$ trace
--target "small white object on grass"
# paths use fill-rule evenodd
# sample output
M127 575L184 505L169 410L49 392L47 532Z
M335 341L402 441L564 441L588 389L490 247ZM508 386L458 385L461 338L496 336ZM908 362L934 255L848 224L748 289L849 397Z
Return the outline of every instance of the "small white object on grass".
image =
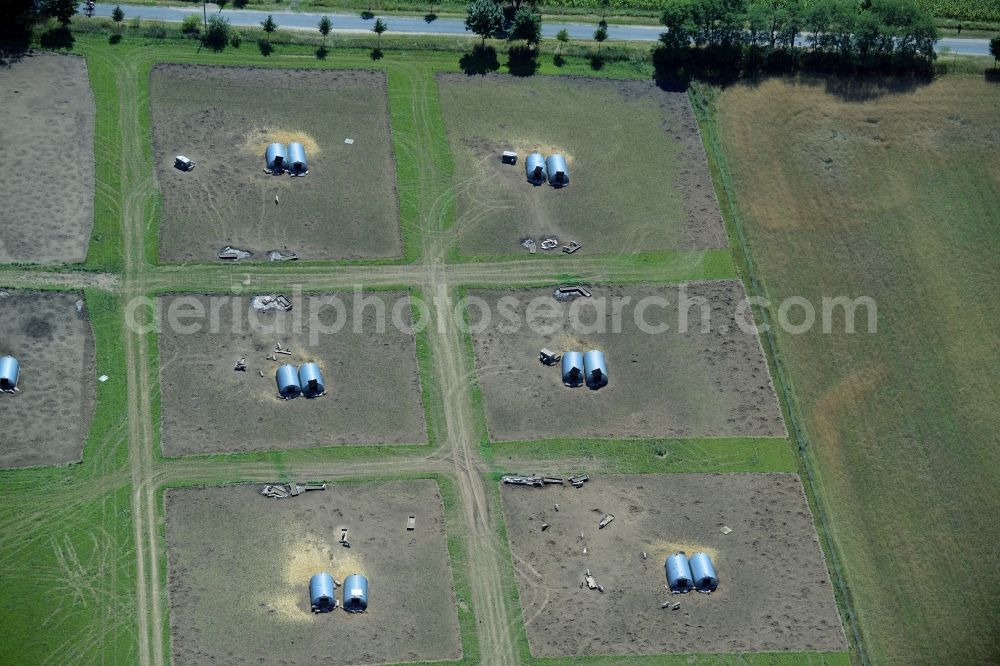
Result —
M110 378L106 375L101 375L98 379L98 381L103 383L107 381Z
M352 138L346 138L344 142L344 143L349 145L353 145L354 141Z

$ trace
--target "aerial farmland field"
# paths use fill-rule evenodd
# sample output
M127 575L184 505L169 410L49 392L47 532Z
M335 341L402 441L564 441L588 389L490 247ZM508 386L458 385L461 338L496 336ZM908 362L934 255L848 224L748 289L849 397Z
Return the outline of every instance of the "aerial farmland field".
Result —
M414 337L388 324L381 332L374 305L355 312L355 303L368 295L342 294L306 295L293 298L291 312L254 311L249 298L220 295L174 295L161 297L163 312L218 312L216 323L207 316L197 331L165 330L159 337L159 362L162 391L163 449L169 455L300 448L345 444L424 443L426 439ZM280 365L309 363L317 362L328 390L322 397L284 400L279 397L275 374ZM376 296L409 322L409 304L406 294L384 291ZM234 371L236 361L246 358L246 370ZM275 353L277 345L291 353Z
M0 291L0 356L12 356L20 362L19 394L3 396L2 422L5 434L0 449L0 467L21 467L72 463L80 460L94 409L94 396L97 379L94 363L94 336L81 293Z
M160 259L164 262L217 260L218 250L227 245L254 252L254 259L262 259L269 250L295 252L303 259L390 258L401 254L394 161L391 147L384 73L367 71L316 71L175 65L158 65L151 74L150 88L153 123L153 152L157 179L164 196L160 228ZM303 143L310 172L305 177L275 176L264 173L264 149L271 142L289 143L295 141ZM182 172L173 165L175 155L186 155L198 164L192 172Z
M873 661L885 663L970 663L988 661L1000 651L995 594L1000 570L993 517L1000 513L997 395L1000 301L994 285L998 270L997 215L1000 205L1000 88L976 76L950 76L917 88L879 80L832 95L824 81L769 81L758 87L733 86L717 99L719 131L739 212L768 296L774 302L795 294L816 303L823 295L871 296L878 304L878 330L873 335L859 315L856 335L845 335L843 319L833 333L776 334L807 429L821 494L829 508L833 536L858 613L862 634ZM954 577L932 575L929 564L945 551Z
M686 94L662 91L650 82L548 77L525 79L497 76L473 78L455 75L438 76L447 135L455 162L456 234L461 255L494 255L524 253L520 239L554 236L564 242L578 240L583 254L612 254L673 249L700 249L725 247L726 238L696 124ZM534 186L525 179L524 159L533 151L564 154L570 170L570 185L559 190L547 185ZM500 155L503 150L515 150L520 158L516 165L501 164Z
M397 482L343 483L283 500L262 498L256 486L172 489L166 493L169 581L174 658L178 664L249 663L260 660L295 663L336 657L344 663L392 663L454 659L460 656L457 618L441 497L433 480ZM355 572L369 578L369 609L364 614L311 613L308 587L302 583L320 571L330 573L339 583ZM337 543L343 528L348 529L350 548ZM416 517L416 529L407 532L407 516Z
M4 122L0 129L0 139L14 162L8 165L0 182L0 263L29 263L48 264L79 263L85 259L93 222L94 206L94 140L95 102L89 85L86 59L82 57L36 52L5 67L0 78L0 97L3 101Z
M471 291L470 297L483 299L489 312L502 312L504 298L510 301L511 321L496 319L483 326L476 307L470 307L477 376L484 398L489 434L492 440L524 440L569 437L614 439L621 438L760 436L785 436L784 426L765 359L755 334L740 327L738 306L745 297L742 285L732 280L668 286L591 286L592 296L567 303L554 300L551 289L492 291ZM538 353L544 347L556 352L603 350L607 359L609 384L599 390L563 387L560 367L539 364ZM681 331L681 312L691 320ZM616 301L622 304L620 318L615 315Z
M795 651L835 651L845 649L845 639L808 508L796 474L679 475L595 476L580 489L563 486L538 489L504 485L501 493L513 558L520 564L519 594L532 652L534 656L632 655L677 652L733 653ZM708 553L719 575L719 588L711 594L670 595L664 588L664 560L677 551ZM584 571L591 571L604 590L581 589ZM603 513L616 517L604 530L597 527ZM680 603L676 611L662 605Z

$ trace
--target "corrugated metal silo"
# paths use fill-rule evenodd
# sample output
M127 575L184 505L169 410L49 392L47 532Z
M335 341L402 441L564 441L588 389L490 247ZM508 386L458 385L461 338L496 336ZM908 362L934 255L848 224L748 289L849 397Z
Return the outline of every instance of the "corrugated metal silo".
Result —
M368 605L368 582L366 578L359 574L352 574L345 579L343 586L343 606L346 611L354 613L362 612L366 610Z
M597 350L590 350L584 356L584 364L587 386L593 389L597 389L605 386L608 382L608 376L604 353Z
M274 173L282 173L286 165L288 155L288 151L285 145L281 143L273 143L268 145L265 151L265 158L267 169Z
M716 589L718 585L718 579L713 565L709 556L706 553L700 552L692 555L689 561L693 584L697 591L705 593L710 593Z
M293 142L288 145L288 153L287 164L290 172L294 175L303 175L308 172L308 168L305 151L303 145L297 142Z
M543 155L537 152L528 155L525 161L526 175L527 179L533 183L544 183L547 178L545 167L545 159Z
M301 394L301 387L296 367L290 364L286 364L279 367L276 372L276 380L278 387L279 393L285 400L294 398Z
M565 158L560 154L553 154L548 157L546 161L546 170L548 174L549 183L554 186L561 187L569 184L569 173L567 164Z
M334 583L332 576L328 573L322 572L312 576L309 583L311 610L315 613L330 612L336 608L336 601Z
M14 358L10 356L0 357L0 390L5 391L14 391L17 385L19 374L19 362Z
M565 386L574 387L581 385L584 379L584 359L582 353L575 351L570 351L563 354L562 359L562 378Z
M299 382L303 395L308 398L317 397L325 393L325 384L319 367L314 361L300 366L298 372Z
M683 552L678 552L666 558L665 565L666 575L671 592L676 593L688 593L693 587L693 580L689 563L685 553Z

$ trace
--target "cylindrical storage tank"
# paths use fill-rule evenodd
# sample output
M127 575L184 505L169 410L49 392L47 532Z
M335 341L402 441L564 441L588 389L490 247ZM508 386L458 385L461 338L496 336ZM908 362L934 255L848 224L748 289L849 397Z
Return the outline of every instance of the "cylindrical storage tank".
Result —
M714 568L710 558L706 553L699 552L692 555L689 562L693 585L698 592L709 593L715 590L718 585L718 579Z
M296 174L304 174L308 172L308 167L306 159L306 154L303 145L297 142L293 142L288 145L288 150L287 165L291 173Z
M279 394L286 399L291 399L296 397L301 394L301 387L296 367L290 364L286 364L279 367L276 372L276 378Z
M303 395L308 398L316 397L325 393L325 384L318 365L314 362L306 363L299 367L298 374L300 387Z
M597 350L591 350L586 353L584 357L584 364L587 386L593 389L597 389L604 386L608 383L607 368L604 353Z
M330 612L336 608L336 602L334 582L333 577L328 573L322 572L312 576L309 583L311 610L316 613Z
M573 387L580 386L584 380L584 359L582 353L575 351L571 351L563 354L562 359L562 379L565 386Z
M352 574L345 579L343 586L343 606L346 611L356 613L366 611L368 604L368 582L366 578L359 574Z
M14 357L8 356L0 357L0 390L7 391L13 391L17 385L19 374L19 363Z
M288 151L285 145L281 143L273 143L268 145L265 151L265 157L267 169L276 173L281 173L284 169L287 161Z
M549 183L555 186L564 186L569 184L569 176L568 167L564 156L557 154L553 154L548 157L546 161L546 170L548 175Z
M671 592L676 593L688 593L693 587L693 579L688 559L684 552L678 552L666 558L665 565L666 575Z
M537 152L528 155L525 161L526 176L529 181L535 183L544 183L547 177L545 169L545 159L543 155Z

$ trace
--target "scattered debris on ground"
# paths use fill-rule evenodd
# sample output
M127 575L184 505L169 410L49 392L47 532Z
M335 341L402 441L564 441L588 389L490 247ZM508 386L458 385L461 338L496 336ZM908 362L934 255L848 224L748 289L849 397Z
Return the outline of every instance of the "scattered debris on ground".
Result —
M726 535L730 534L733 530L727 526L723 526L720 530L722 534Z
M239 371L246 372L247 368L246 362L247 360L245 356L239 359L236 363L234 369L235 371Z
M287 311L292 309L292 303L286 296L278 294L272 294L268 295L261 295L253 297L251 304L254 309L264 311L272 310Z
M506 150L502 152L502 162L506 164L516 164L518 155L515 151L508 151Z
M535 254L537 251L537 247L534 239L531 238L521 239L520 244L528 250L530 254Z
M410 515L407 520L407 525L406 527L407 531L415 531L415 516Z
M536 475L528 476L506 475L501 478L502 483L510 485L523 485L535 487L541 487L544 485L564 485L566 478L559 476L542 476ZM589 476L585 474L582 474L569 477L569 482L575 487L581 487L585 482L589 480ZM558 503L554 508L558 512Z
M603 593L604 591L603 586L598 583L591 573L590 569L587 569L584 576L584 580L588 588L592 590L595 589Z
M562 247L562 250L564 253L571 254L579 250L582 246L579 242L575 241L570 241L569 244Z
M266 257L268 261L273 262L294 261L299 259L299 255L294 252L275 250L271 250L266 253Z
M299 484L293 482L288 484L281 483L269 484L264 485L261 491L261 495L277 499L297 496L303 492L319 490L321 491L326 490L326 484L309 483Z
M558 301L571 301L579 297L584 297L588 298L592 296L590 290L583 286L567 285L561 285L554 290L553 297Z
M556 248L559 246L559 242L557 238L553 237L549 237L542 240L540 246L542 250L551 250Z
M602 519L599 524L599 529L603 529L612 522L616 517L612 514L606 514Z
M545 365L551 366L557 364L561 359L561 355L546 348L541 348L539 355L539 361Z
M250 258L254 254L250 251L237 248L230 246L226 246L219 251L218 256L219 259L236 261Z
M342 528L340 537L338 543L343 546L347 548L351 548L351 545L347 538L348 530L347 528Z
M292 355L292 352L290 348L282 348L279 342L275 344L274 354ZM277 360L275 357L271 360Z

